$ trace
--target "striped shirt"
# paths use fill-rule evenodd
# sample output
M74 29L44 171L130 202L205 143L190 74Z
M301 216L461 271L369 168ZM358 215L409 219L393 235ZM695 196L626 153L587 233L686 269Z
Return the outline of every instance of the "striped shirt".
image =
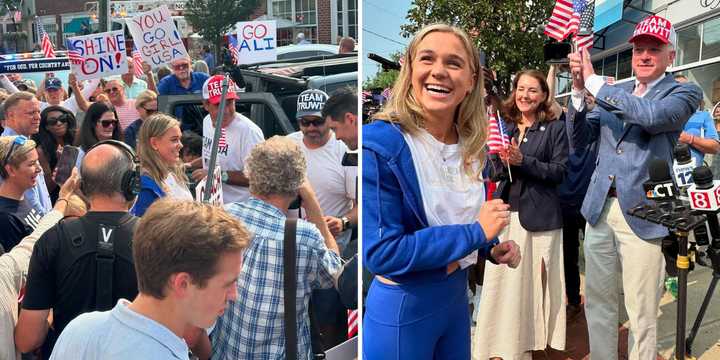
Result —
M124 104L121 106L114 106L120 123L121 129L124 131L131 123L140 118L140 116L135 106L135 99L126 99Z

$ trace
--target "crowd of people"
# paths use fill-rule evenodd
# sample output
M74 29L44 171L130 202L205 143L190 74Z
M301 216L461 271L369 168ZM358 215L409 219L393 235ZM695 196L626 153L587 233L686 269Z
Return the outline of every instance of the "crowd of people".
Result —
M572 93L564 107L554 99L555 65L547 75L531 68L514 74L511 93L504 99L493 91L491 69L481 67L477 51L465 30L442 24L429 25L416 32L403 56L401 68L388 100L363 129L363 262L373 276L365 304L363 354L364 359L532 359L535 352L566 349L567 325L585 313L591 359L619 359L618 334L621 295L629 318L628 358L645 360L657 358L657 318L662 294L677 288L675 257L664 258L662 244L670 235L667 228L629 215L627 209L649 201L643 188L651 160L658 158L671 165L675 145L688 144L698 167L704 162L719 167L720 142L711 117L720 117L717 105L709 114L702 105L703 91L684 76L667 73L674 60L677 37L671 23L655 15L640 22L630 40L635 81L613 84L595 72L587 49L570 53L566 70L572 75ZM584 232L585 282L581 297L579 262L580 231ZM471 319L469 290L483 284ZM494 131L493 147L487 146Z
M132 58L126 75L80 82L71 72L68 91L60 78L48 73L38 88L18 74L0 75L2 114L0 145L0 303L0 359L85 359L166 358L235 359L284 359L287 353L298 353L298 359L310 358L348 339L347 311L357 307L357 166L343 166L343 157L358 147L357 95L355 89L341 89L329 95L319 90L306 90L297 97L297 133L266 139L261 128L250 118L236 111L236 101L244 94L231 80L221 115L220 110L222 76L196 70L191 58L179 58L169 64L172 70L167 76L143 64L144 78L135 77ZM296 257L297 349L287 349L283 330L283 258ZM223 207L196 202L195 184L207 177L217 118L222 118L217 143L217 165L221 170ZM172 115L158 111L158 96L201 93L207 114L201 124L185 120L182 107ZM286 219L296 219L296 254L285 254L283 242ZM203 61L214 65L212 55L206 50ZM298 197L301 203L297 210L289 209Z

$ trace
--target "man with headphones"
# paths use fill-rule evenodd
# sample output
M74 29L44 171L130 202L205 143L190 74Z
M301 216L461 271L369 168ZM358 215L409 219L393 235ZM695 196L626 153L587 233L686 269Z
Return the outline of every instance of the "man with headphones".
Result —
M63 221L46 232L38 241L31 257L25 294L15 335L16 347L23 352L31 352L42 346L43 359L49 358L55 342L66 325L77 316L85 312L110 310L120 298L134 299L138 292L131 242L137 219L128 212L139 190L139 165L133 150L123 143L112 140L98 142L85 156L81 168L80 188L89 201L89 212L81 218ZM48 324L48 314L53 309L53 324Z

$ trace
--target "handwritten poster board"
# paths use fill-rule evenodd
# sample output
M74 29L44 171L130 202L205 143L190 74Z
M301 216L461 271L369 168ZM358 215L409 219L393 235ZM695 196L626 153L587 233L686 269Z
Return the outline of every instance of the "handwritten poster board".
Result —
M79 80L84 80L122 74L126 73L128 69L126 54L126 45L124 36L122 30L113 31L88 35L72 37L68 38L69 46L76 49L84 60L80 63L71 63L71 69L76 75Z
M277 35L276 37L276 21L252 21L250 22L239 22L237 25L238 49L240 64L249 64L263 62L276 61L277 57L276 46Z
M131 18L127 23L128 29L133 38L135 44L145 62L151 65L153 69L179 58L187 57L188 53L182 41L181 35L173 21L167 6L164 5Z

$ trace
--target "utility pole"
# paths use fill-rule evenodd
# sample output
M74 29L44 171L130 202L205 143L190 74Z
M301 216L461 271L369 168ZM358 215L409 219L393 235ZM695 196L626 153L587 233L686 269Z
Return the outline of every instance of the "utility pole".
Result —
M98 12L99 28L99 32L105 32L109 31L109 0L98 0Z

